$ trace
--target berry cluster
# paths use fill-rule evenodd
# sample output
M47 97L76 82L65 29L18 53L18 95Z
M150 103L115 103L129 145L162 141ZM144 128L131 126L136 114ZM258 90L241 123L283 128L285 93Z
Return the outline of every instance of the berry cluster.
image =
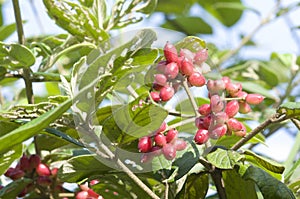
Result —
M89 187L87 183L80 185L80 190L82 191L77 192L76 195L76 199L104 199L101 195L97 194L94 190ZM90 186L92 186L99 183L99 181L97 180L93 180L89 182Z
M183 77L187 78L190 85L200 87L204 85L206 81L204 76L201 74L208 71L210 69L205 68L203 64L206 60L208 56L207 49L199 50L196 54L187 49L181 49L179 55L174 45L167 42L164 48L164 54L165 60L159 62L156 68L158 72L154 77L153 89L155 90L150 93L152 99L156 102L164 101L163 102L169 101L172 98L179 87Z
M155 131L153 135L151 136L146 136L139 139L138 146L139 151L143 153L142 155L141 162L147 162L153 159L153 157L163 154L166 159L169 160L173 160L176 156L176 151L184 150L185 149L187 145L185 141L177 137L179 132L175 129L171 129L167 131L167 125L164 121L159 129ZM166 136L164 133L166 130Z
M57 192L63 191L62 183L57 179L57 176L58 168L56 168L50 169L47 164L42 163L40 157L37 155L30 155L29 157L24 154L20 159L16 166L10 168L3 174L13 180L16 180L21 178L24 177L33 179L33 182L25 187L23 191L17 196L22 197L23 197L27 194L33 191L37 192L37 194L42 193L44 193L46 189L51 189L54 193Z
M225 135L232 135L232 133L238 136L244 137L246 134L246 129L244 125L236 119L234 117L238 112L243 114L248 113L251 111L250 105L256 105L262 102L264 98L261 94L249 94L242 90L242 85L239 83L233 83L228 77L224 77L219 80L208 80L207 84L207 88L209 92L210 104L204 104L199 107L198 111L201 116L195 119L195 124L198 129L194 138L194 141L198 144L203 144L207 142L209 138L214 139L220 138Z

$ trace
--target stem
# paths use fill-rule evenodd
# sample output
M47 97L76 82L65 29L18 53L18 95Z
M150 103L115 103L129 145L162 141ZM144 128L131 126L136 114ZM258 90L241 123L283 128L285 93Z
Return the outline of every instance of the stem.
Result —
M168 199L169 187L168 181L166 179L165 186L165 199Z
M185 118L193 118L196 116L192 115L183 114L177 111L168 111L168 114L173 116Z
M252 138L259 133L269 125L272 123L275 123L280 122L286 119L285 115L282 115L276 114L262 123L250 132L248 135L244 137L240 140L233 146L230 148L233 150L237 150Z

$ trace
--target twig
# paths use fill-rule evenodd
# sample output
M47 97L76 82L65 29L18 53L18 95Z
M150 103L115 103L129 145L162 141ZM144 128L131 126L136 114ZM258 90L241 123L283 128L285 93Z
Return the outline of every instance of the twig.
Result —
M193 118L196 116L192 115L182 114L181 112L175 111L168 111L168 114L173 116L185 118Z
M169 187L168 181L166 179L165 184L165 194L164 198L167 199L168 199Z
M269 125L272 123L275 123L283 121L286 119L288 119L284 116L286 115L282 115L276 114L274 115L262 123L254 129L246 136L240 140L233 146L230 148L233 150L237 150L252 138L259 133Z

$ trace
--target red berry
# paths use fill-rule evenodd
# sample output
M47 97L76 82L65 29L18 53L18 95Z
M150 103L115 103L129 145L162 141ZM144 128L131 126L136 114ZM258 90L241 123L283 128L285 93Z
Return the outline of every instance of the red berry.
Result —
M226 88L227 84L231 82L230 78L226 76L222 77L222 79L225 85Z
M51 174L52 176L56 176L58 172L59 169L58 168L55 168L51 169Z
M166 85L167 81L167 77L163 74L156 74L154 78L154 83L155 83L162 86Z
M47 176L39 176L37 179L37 184L38 184L44 187L50 186L52 184L52 180Z
M204 85L205 85L206 81L204 76L201 73L197 72L193 72L188 78L189 83L193 86L200 87Z
M37 167L41 162L40 156L35 154L34 154L29 157L30 167L33 169Z
M7 177L10 177L12 172L16 169L11 167L3 174Z
M152 146L152 142L150 137L144 137L140 138L138 145L138 147L139 151L144 153L149 152Z
M218 124L214 126L210 129L209 130L209 137L213 139L217 139L225 135L227 131L227 125L225 124Z
M89 197L96 198L100 197L99 196L99 194L98 194L94 191L91 189L90 189L86 192L88 192Z
M173 45L168 42L167 42L165 46L164 47L164 55L168 63L172 62L176 62L178 58L177 51L174 45Z
M154 91L150 92L150 95L153 101L158 102L160 101L160 94L157 92Z
M36 172L37 172L39 176L50 176L51 174L51 172L49 168L46 164L40 163L36 168Z
M76 199L88 199L89 195L87 191L81 191L76 194Z
M189 50L187 49L181 49L180 52L180 57L181 57L188 59L191 63L193 61L195 54Z
M172 62L168 64L167 65L165 68L164 75L169 79L175 79L177 76L179 72L179 68L176 62Z
M163 87L163 86L156 83L153 83L152 88L157 91L160 91Z
M194 68L193 64L188 58L184 58L181 63L181 67L180 69L182 74L185 75L189 76L193 74L194 70Z
M194 136L194 141L198 144L200 145L203 144L207 142L209 138L208 130L203 129L199 129L196 133L195 138Z
M234 117L238 112L239 110L239 104L237 100L233 100L227 103L225 108L225 112L228 116L230 118Z
M204 123L204 119L203 118L205 117L201 116L203 117L199 117L195 119L195 126L199 129L205 129Z
M243 114L247 114L247 113L251 112L251 108L249 104L245 102L239 102L239 112Z
M207 60L208 56L208 49L203 49L199 51L195 54L194 58L194 62L198 65L200 65Z
M255 105L260 104L264 99L264 97L262 95L258 94L248 94L245 99L245 100L248 104Z
M159 133L154 136L154 140L157 146L163 146L167 143L165 135Z
M203 118L203 124L205 129L208 129L211 123L212 119L212 118L211 114L208 115Z
M164 156L167 160L173 160L176 156L176 147L175 149L174 145L170 144L166 144L162 149L162 152Z
M90 185L92 186L99 183L100 181L96 179L90 181Z
M171 99L174 95L175 92L173 87L168 86L164 86L160 91L160 94L159 95L161 100L163 101L167 101Z
M239 83L230 83L232 82L226 84L226 90L229 94L229 95L233 97L237 97L239 93L242 89L242 85Z
M29 171L31 170L30 166L30 162L28 157L24 154L23 155L20 159L19 165L20 163L20 169L24 171Z
M179 151L184 150L187 146L186 140L185 142L183 139L176 139L174 145L177 151Z
M205 104L201 105L198 109L198 111L201 115L205 116L208 115L211 111L210 104Z
M224 112L219 112L215 114L214 113L212 118L213 120L214 124L224 124L228 119L228 115Z
M238 98L242 98L244 101L245 99L248 94L248 93L244 91L240 91L237 95Z
M159 129L156 130L156 133L160 133L166 130L167 126L166 122L164 121L159 128Z
M245 129L244 125L236 119L235 118L231 118L227 121L227 125L229 130L234 132L243 130L244 129Z
M211 111L215 113L220 112L224 109L224 102L219 95L213 95L212 97L211 95L210 102Z
M25 176L25 172L23 170L15 169L15 170L11 172L10 176L7 177L9 177L13 180L16 180L21 178Z
M166 135L166 139L167 143L169 143L173 141L175 138L176 140L177 134L178 136L178 131L176 129L172 129L168 131Z

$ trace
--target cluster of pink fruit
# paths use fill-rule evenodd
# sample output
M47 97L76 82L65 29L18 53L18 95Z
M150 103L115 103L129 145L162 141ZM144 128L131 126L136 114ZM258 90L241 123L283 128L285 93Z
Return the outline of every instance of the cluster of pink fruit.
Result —
M54 192L62 191L63 190L62 185L57 178L57 176L58 168L56 168L50 169L46 164L42 163L40 157L37 155L31 155L28 157L24 154L20 159L16 166L10 168L5 172L5 176L11 178L9 179L16 180L25 177L33 179L33 182L28 185L23 190L18 196L23 197L28 193L32 191L37 191L41 193L42 193L44 188L50 188L54 190Z
M195 124L198 129L194 139L197 144L203 144L207 142L209 138L213 139L217 139L225 135L232 135L232 133L238 136L244 137L246 134L246 129L244 125L233 117L239 112L245 114L251 111L250 105L256 105L261 103L264 99L263 95L257 94L249 94L242 90L242 85L239 83L233 83L228 77L224 77L220 80L208 80L207 84L207 88L209 92L210 104L204 104L200 106L198 110L201 116L195 119Z
M80 187L81 191L77 192L76 195L76 199L104 199L101 195L97 194L94 190L89 187L87 183L80 185ZM99 181L97 180L91 180L89 184L91 186L92 186L99 183Z
M177 137L178 133L177 129L173 129L167 130L167 125L164 121L163 123L158 130L156 130L152 136L147 136L140 138L138 145L138 147L139 151L143 153L142 155L141 162L146 162L150 161L154 157L163 154L166 159L169 160L173 160L176 156L176 151L184 150L185 149L187 145L185 141ZM166 135L163 133L166 132Z
M158 63L157 68L158 74L155 74L154 78L153 89L156 91L152 91L150 94L152 98L156 103L161 101L165 102L170 100L178 89L183 77L187 77L188 81L191 86L195 86L200 87L204 85L206 81L204 76L202 74L203 71L201 67L204 62L206 61L208 56L207 49L199 50L196 54L187 49L181 49L178 57L177 50L174 45L167 42L164 48L164 55L166 60L164 60Z

